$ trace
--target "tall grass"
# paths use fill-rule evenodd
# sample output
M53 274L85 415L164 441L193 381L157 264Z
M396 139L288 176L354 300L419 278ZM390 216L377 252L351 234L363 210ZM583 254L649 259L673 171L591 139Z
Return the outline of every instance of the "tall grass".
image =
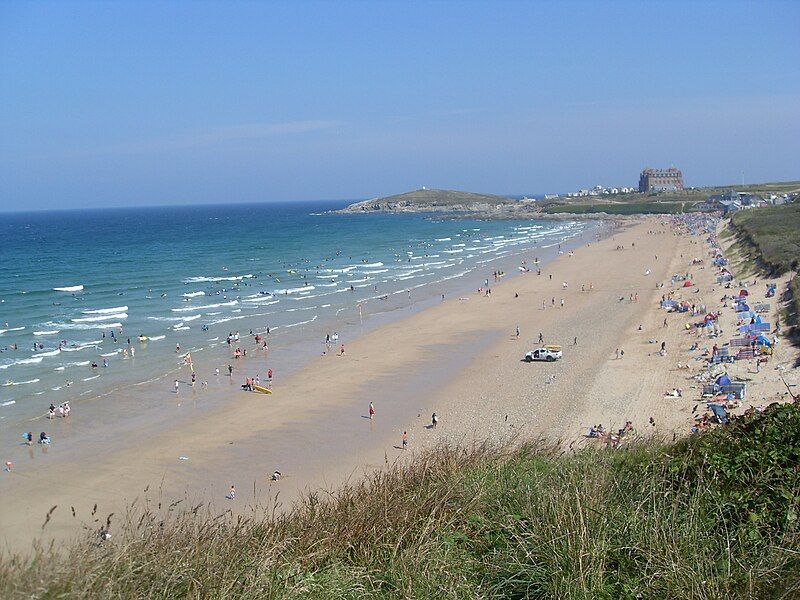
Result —
M39 549L32 558L9 558L0 565L0 595L5 598L659 598L791 598L800 595L800 533L796 518L800 503L800 407L771 408L766 415L752 415L724 431L713 432L676 445L645 442L615 451L591 449L565 455L540 442L506 447L440 447L405 465L393 465L332 495L312 494L288 513L257 512L251 517L215 516L202 509L130 512L110 542L100 545L93 539L63 551Z

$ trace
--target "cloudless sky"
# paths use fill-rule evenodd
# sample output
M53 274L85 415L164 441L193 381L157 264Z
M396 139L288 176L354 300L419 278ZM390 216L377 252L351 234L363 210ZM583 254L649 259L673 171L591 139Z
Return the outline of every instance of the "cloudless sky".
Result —
M643 166L679 166L688 185L800 179L800 2L220 2L4 2L0 3L0 210L192 203L366 198L401 192L423 186L509 194L561 192L596 184L635 185Z

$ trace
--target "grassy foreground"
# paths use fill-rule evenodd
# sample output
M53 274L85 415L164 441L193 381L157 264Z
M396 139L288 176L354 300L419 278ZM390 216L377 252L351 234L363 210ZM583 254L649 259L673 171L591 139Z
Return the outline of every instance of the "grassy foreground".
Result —
M589 450L561 455L537 443L508 448L441 448L404 465L391 467L328 498L312 496L288 515L214 518L199 511L130 514L125 528L117 524L112 542L77 544L64 553L41 548L32 559L6 559L0 566L0 596L7 598L424 598L798 598L800 584L800 405L787 404L736 420L728 427L673 444L643 443L615 451Z

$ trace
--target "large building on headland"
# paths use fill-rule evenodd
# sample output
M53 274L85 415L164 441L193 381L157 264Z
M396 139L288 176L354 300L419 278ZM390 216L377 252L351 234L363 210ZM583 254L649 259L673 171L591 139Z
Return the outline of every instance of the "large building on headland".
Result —
M680 170L675 168L663 169L658 169L646 168L641 172L639 184L639 191L643 193L646 192L674 191L684 189L682 174Z

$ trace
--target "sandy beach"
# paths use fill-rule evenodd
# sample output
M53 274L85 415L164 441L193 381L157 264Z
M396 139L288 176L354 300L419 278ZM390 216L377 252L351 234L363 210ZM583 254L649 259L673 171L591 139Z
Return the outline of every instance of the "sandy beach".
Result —
M639 435L688 435L699 399L699 385L686 378L699 368L677 369L692 358L686 351L696 337L683 328L691 316L665 313L658 306L673 274L690 272L695 285L677 292L691 302L716 308L724 291L715 283L704 239L679 233L659 218L646 218L618 229L613 235L559 256L538 276L533 272L494 282L490 270L491 296L475 292L458 298L445 298L440 304L367 333L346 344L346 352L323 355L292 375L275 381L272 396L241 392L239 378L231 378L227 400L214 410L200 387L163 395L174 411L158 430L139 428L131 408L130 431L111 444L99 445L88 435L78 456L60 457L57 441L49 448L20 446L14 457L15 467L1 489L5 509L0 517L3 548L23 551L33 539L73 537L87 527L94 530L111 513L121 515L130 503L159 502L211 503L215 510L245 511L254 503L287 505L304 490L331 489L361 473L445 441L501 440L516 436L544 436L568 447L595 442L584 435L591 424L619 428L629 419ZM757 374L742 360L730 373L750 378L752 391L744 405L766 403L786 392L774 365L791 362L796 352L780 342L768 367ZM546 343L563 345L564 359L554 363L525 363L524 353L537 346L540 332ZM89 415L79 413L47 424L56 440ZM735 314L726 310L720 320L724 331L733 333ZM683 397L664 399L664 392L677 386L684 390ZM239 491L234 502L224 499L232 483ZM433 411L441 417L437 428L428 428ZM285 477L271 484L269 476L277 468ZM408 431L409 450L401 450L402 432ZM376 407L375 420L367 417L370 400ZM694 257L705 260L702 265L689 266ZM666 357L657 352L664 341ZM760 282L753 288L763 295Z

